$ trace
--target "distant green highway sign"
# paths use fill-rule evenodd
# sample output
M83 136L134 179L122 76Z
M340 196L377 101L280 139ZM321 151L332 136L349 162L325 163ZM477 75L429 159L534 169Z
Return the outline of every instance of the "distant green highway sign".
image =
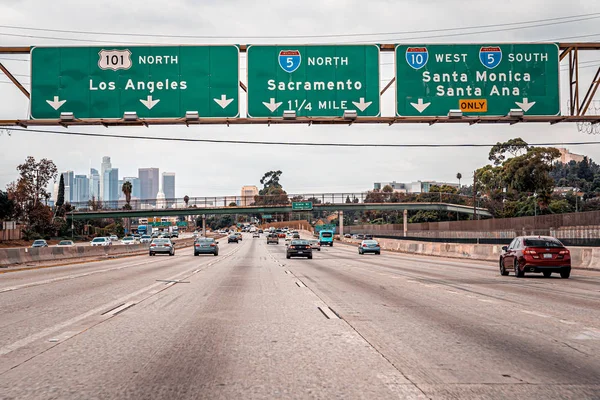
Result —
M461 110L465 116L472 115L482 115L501 116L508 115L511 109L521 109L525 115L558 115L560 111L559 80L559 49L557 44L495 44L405 45L398 45L395 51L396 65L396 112L398 116L446 116L450 110Z
M72 112L76 118L122 118L125 112L136 112L139 118L183 118L187 111L197 111L200 117L237 117L239 113L238 89L239 81L239 50L235 45L223 46L175 46L85 47L34 47L31 51L31 119L58 118L62 112Z
M292 202L292 210L312 210L313 208L313 203L311 202Z
M248 116L252 118L261 117L282 117L285 110L294 110L297 117L342 117L345 110L356 110L358 116L378 116L380 112L379 77L379 48L375 45L290 45L284 46L252 45L247 48L248 94Z

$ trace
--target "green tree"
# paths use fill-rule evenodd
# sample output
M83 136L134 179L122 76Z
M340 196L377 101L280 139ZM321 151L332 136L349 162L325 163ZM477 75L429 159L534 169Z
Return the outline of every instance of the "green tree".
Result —
M458 179L459 183L459 189L460 187L460 183L462 176L463 175L459 172L458 174L457 172L456 178Z
M57 196L56 207L59 208L63 206L65 198L65 192L64 175L62 174L61 173L60 178L58 192Z
M188 204L190 199L188 195L185 195L183 199L185 203L187 209L189 206Z
M281 188L282 187L279 182L280 176L282 175L282 171L278 170L276 171L270 171L264 174L260 181L261 184L263 184L263 190L273 187L277 187ZM263 195L265 193L259 193L259 194Z
M28 156L25 162L17 166L17 170L21 173L18 182L23 184L26 189L32 207L36 207L40 201L49 199L51 194L47 190L48 184L57 177L57 167L52 161L45 158L37 162L33 156Z
M382 192L385 193L393 193L394 191L394 190L391 185L387 184L389 185L385 185L382 189Z
M0 191L0 220L5 220L12 217L14 210L14 202L9 198L8 193L1 190Z
M235 202L230 202L228 206L231 207L237 207L237 203Z
M132 183L128 181L125 181L122 186L122 191L125 196L126 204L128 206L130 206L131 197L132 189Z
M255 205L284 205L289 204L289 200L287 194L279 182L280 176L282 175L282 171L278 170L279 171L270 171L264 174L260 181L261 184L263 184L263 188L259 191L259 195L255 196Z
M506 153L510 153L514 157L523 152L527 152L529 148L528 144L524 140L520 138L515 138L503 143L499 142L490 149L489 156L489 160L493 162L497 166L502 164L506 159Z

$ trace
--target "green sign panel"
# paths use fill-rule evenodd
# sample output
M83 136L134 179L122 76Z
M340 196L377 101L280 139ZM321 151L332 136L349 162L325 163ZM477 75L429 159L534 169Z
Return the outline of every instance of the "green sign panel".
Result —
M31 50L32 59L31 74L31 119L58 118L62 112L72 112L75 118L123 118L124 112L136 112L139 118L183 118L187 111L197 111L200 117L237 117L239 105L238 92L239 76L238 47L232 46L219 46L77 47L36 47Z
M312 210L313 208L313 203L311 202L292 202L292 210Z
M187 227L188 225L189 224L185 221L179 221L175 224L179 227Z
M398 45L395 50L396 64L396 112L398 116L446 116L450 110L462 110L463 116L476 115L507 116L511 109L521 109L525 115L558 115L560 111L559 82L559 50L557 44L513 44L491 45L461 44L459 45Z
M375 45L328 45L300 46L296 45L282 46L252 45L247 50L248 88L248 117L282 117L285 110L294 110L297 117L342 117L345 110L355 110L358 116L380 116L379 75L379 48Z
M263 216L262 214L262 219L272 219L272 215L268 214L264 214Z

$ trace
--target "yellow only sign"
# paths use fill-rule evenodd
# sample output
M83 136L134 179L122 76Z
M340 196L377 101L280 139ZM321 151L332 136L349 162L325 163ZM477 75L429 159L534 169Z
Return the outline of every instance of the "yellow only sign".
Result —
M460 110L466 113L471 112L487 112L487 99L467 99L463 100L459 100L459 106Z

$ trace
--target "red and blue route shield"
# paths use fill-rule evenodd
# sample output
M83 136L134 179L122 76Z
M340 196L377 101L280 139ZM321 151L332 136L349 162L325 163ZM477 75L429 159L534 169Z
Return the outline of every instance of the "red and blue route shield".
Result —
M500 63L502 59L502 52L500 47L494 46L484 47L480 48L479 57L481 62L486 68L491 69L497 67Z
M418 70L425 66L428 60L428 51L426 47L409 47L406 51L405 55L407 63L414 69Z
M279 54L279 64L284 71L291 73L298 69L301 63L301 53L297 50L281 50Z

